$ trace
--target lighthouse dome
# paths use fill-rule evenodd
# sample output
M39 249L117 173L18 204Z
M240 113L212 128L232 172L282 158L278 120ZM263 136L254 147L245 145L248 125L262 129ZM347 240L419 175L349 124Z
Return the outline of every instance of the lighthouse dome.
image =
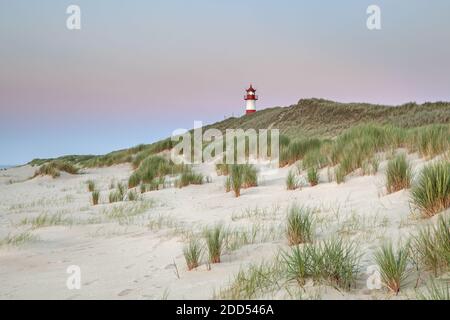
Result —
M256 92L256 89L253 88L251 84L250 87L247 89L245 90L248 92L254 92L252 93Z

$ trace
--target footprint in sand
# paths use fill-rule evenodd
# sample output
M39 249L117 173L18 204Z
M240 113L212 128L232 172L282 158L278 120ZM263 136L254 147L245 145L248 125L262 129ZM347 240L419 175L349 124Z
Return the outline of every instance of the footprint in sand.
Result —
M130 289L126 289L122 291L117 295L120 296L125 296L132 292L134 290Z
M94 280L87 282L82 285L87 286L88 286L93 283L97 282L99 279L94 279Z

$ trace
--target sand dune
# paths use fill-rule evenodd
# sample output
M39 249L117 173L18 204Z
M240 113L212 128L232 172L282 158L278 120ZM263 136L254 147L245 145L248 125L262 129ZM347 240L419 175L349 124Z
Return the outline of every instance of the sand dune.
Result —
M195 168L213 178L211 183L183 188L168 188L143 194L141 201L109 204L107 199L111 181L126 181L132 171L131 166L123 165L97 169L87 169L78 175L62 174L60 178L40 177L29 179L35 169L28 166L13 168L0 172L0 239L23 234L27 235L23 243L5 244L0 247L0 299L39 299L210 299L229 283L237 272L250 264L273 259L277 252L288 247L283 232L286 210L293 202L314 208L317 221L316 238L324 239L336 234L346 239L353 239L360 245L363 256L361 261L362 273L356 287L348 292L341 292L325 285L311 291L311 297L330 299L355 299L392 298L385 290L368 290L365 284L367 277L364 273L367 267L374 264L372 256L374 250L387 239L398 240L406 237L416 228L429 222L411 214L408 190L387 195L384 186L385 160L376 176L351 176L346 183L338 185L334 182L327 182L327 170L322 170L319 185L291 191L286 191L285 180L289 168L282 168L273 172L259 171L259 187L244 189L240 198L224 192L224 177L215 175L214 166L202 165ZM182 251L187 235L220 222L232 231L252 232L257 235L250 241L243 243L236 242L234 247L226 250L221 263L212 265L209 271L206 263L192 271L187 271ZM66 285L67 269L71 264L81 267L81 290L69 290ZM92 206L86 180L94 180L101 192L99 206ZM54 225L33 226L32 219L43 214L55 218ZM424 165L425 161L412 154L410 159L416 171ZM270 298L291 298L281 289L269 294ZM412 283L398 298L404 298L415 295Z

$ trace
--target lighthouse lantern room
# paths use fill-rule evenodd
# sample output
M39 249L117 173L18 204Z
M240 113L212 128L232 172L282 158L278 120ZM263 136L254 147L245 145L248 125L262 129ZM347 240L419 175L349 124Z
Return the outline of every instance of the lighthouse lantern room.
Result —
M258 100L258 96L254 93L256 93L256 89L253 88L251 84L250 87L246 90L247 94L244 97L245 102L246 100L246 114L248 114L256 112L256 100Z

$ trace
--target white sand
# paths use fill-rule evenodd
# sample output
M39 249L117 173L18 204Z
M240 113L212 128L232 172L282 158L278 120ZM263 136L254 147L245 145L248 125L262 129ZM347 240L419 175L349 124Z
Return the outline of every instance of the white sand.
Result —
M317 227L316 236L318 240L337 235L357 241L363 253L361 278L356 288L347 293L323 287L319 298L346 299L392 298L385 290L368 290L365 285L367 267L374 264L372 254L386 239L405 239L415 228L430 222L411 215L408 190L386 195L383 171L387 162L382 162L377 176L350 176L344 184L327 183L327 169L321 171L321 184L288 192L285 187L285 179L289 168L280 169L274 174L259 172L260 187L243 190L240 199L224 191L224 177L218 177L211 166L196 168L212 177L212 183L180 189L171 188L145 193L143 203L154 203L129 219L108 218L107 214L113 207L126 206L125 213L142 203L126 202L119 204L107 204L109 186L112 180L125 182L132 171L128 165L86 170L80 175L62 174L60 178L40 177L29 180L35 169L27 166L0 171L0 239L27 231L37 238L20 245L3 245L0 249L0 299L165 299L211 299L214 293L228 284L241 267L264 260L271 260L279 250L288 248L282 230L287 207L294 202L316 208ZM221 264L214 264L209 271L203 263L197 270L187 271L182 252L188 231L199 232L205 227L220 222L232 229L248 229L255 225L276 228L274 232L262 232L256 242L225 253ZM35 217L42 213L57 215L68 220L60 225L32 229L30 224L21 224L22 219ZM78 265L81 269L81 290L70 290L66 287L67 267L71 265ZM91 206L86 180L94 180L101 191L101 205ZM248 211L257 207L264 213L254 217L247 216ZM410 156L416 170L423 166L424 161ZM414 294L411 287L402 294L401 299ZM285 299L286 295L273 295Z

